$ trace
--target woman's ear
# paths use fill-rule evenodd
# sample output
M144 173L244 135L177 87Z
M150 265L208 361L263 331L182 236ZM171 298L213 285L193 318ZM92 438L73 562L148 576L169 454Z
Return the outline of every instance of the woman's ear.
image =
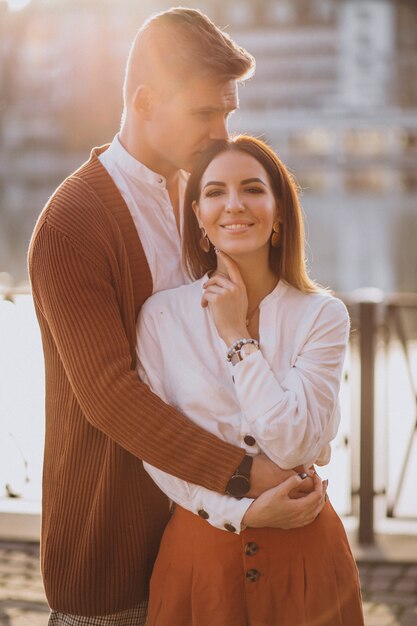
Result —
M200 209L197 202L194 200L191 205L198 222L198 223L201 228L200 219Z
M279 223L283 223L282 211L281 207L277 202L276 207L275 220L273 221L278 221Z

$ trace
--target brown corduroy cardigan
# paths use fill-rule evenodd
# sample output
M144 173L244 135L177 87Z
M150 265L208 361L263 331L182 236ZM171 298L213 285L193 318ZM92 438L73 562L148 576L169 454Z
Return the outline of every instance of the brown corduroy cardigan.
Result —
M49 604L54 610L79 615L103 615L133 607L146 598L149 578L161 535L168 518L168 502L143 469L141 459L184 479L221 492L244 455L243 451L217 439L199 428L163 402L139 381L135 372L136 319L143 303L152 291L152 278L133 220L117 188L97 157L104 148L93 150L89 161L64 181L46 205L36 225L29 249L29 269L35 306L41 330L45 361L46 389L46 432L44 461L41 560L45 590Z

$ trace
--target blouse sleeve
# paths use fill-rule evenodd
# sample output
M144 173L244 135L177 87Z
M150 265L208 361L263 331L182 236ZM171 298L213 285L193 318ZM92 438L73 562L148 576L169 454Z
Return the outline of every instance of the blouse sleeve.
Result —
M289 469L299 465L324 464L328 462L330 454L330 441L335 437L340 420L340 412L338 399L343 365L349 330L349 318L344 304L336 298L329 298L319 312L310 328L303 345L294 356L290 369L279 380L262 354L262 348L237 364L234 369L235 390L248 427L263 451L283 469Z
M144 462L144 468L158 486L170 499L184 508L200 516L213 526L223 530L239 534L242 529L242 520L246 511L253 502L251 498L243 498L239 500L227 495L223 495L187 481L180 479ZM137 371L142 381L150 386L151 390L165 402L170 403L164 384L163 367L163 356L160 343L157 337L157 329L153 323L151 315L147 315L147 309L146 304L139 317L137 334L140 339L137 343Z

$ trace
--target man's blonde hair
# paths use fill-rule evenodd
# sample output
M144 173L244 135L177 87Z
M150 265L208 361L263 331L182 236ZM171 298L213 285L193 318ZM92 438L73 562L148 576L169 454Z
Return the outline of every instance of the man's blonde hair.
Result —
M205 15L199 10L181 7L176 7L152 16L141 26L133 42L127 63L124 87L124 100L127 104L133 96L139 84L151 84L162 87L167 80L180 89L190 78L201 77L213 77L226 81L234 79L241 81L251 77L255 68L255 60L246 50L236 44L229 35L221 30Z

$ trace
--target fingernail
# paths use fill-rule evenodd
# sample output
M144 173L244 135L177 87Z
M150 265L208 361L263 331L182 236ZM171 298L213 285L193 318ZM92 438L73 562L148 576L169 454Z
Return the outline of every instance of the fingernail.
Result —
M207 282L206 282L201 286L204 288L206 288Z
M298 473L298 476L303 480L308 477L308 474L303 472L304 473Z

